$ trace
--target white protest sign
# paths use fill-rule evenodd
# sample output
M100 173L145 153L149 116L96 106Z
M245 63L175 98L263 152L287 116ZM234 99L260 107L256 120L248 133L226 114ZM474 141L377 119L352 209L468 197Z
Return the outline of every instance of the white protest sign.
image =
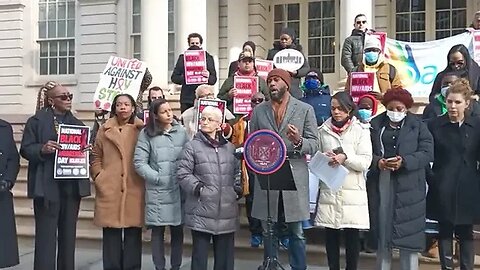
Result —
M291 72L295 72L296 71L302 67L305 61L305 58L301 52L297 50L293 49L284 49L275 54L273 61L276 68L283 69Z
M111 55L106 67L100 76L100 79L95 92L93 101L95 105L95 108L110 111L113 100L118 94L128 94L136 99L140 90L141 83L143 79L146 69L146 63L135 59L127 59Z

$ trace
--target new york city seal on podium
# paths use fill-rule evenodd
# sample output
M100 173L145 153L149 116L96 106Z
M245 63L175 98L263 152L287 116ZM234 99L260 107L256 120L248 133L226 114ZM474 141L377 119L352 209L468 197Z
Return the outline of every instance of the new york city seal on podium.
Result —
M249 135L244 145L244 159L248 167L255 173L263 175L269 175L274 173L280 169L286 160L287 155L286 146L281 137L273 131L264 129L253 132L253 133Z

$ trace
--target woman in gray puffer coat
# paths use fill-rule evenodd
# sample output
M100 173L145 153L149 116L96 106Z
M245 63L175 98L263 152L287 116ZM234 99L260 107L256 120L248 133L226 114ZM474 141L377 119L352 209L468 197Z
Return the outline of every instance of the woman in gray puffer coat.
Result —
M214 255L214 270L234 270L234 233L237 229L239 224L238 215L237 194L241 194L239 162L234 155L234 146L218 134L222 124L222 113L218 108L207 106L202 112L200 119L201 131L194 136L193 140L187 143L180 157L177 178L186 195L185 210L185 226L192 230L193 247L192 256L192 270L207 270L208 252L211 240L213 237Z
M182 222L182 212L180 188L176 180L177 158L188 139L185 128L176 122L173 118L173 113L167 101L161 98L153 101L149 108L149 118L145 128L141 132L135 149L134 160L135 169L140 176L144 178L146 190L145 201L145 223L147 227L152 228L152 255L155 268L161 270L165 269L164 233L166 225L170 227L171 241L171 264L172 270L179 270L182 262L183 229Z

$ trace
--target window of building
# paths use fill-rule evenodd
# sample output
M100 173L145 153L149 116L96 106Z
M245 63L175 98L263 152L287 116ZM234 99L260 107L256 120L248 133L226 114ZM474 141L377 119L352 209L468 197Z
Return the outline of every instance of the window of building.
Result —
M396 38L397 40L417 42L421 42L434 39L439 39L462 33L467 25L467 0L441 0L429 1L427 6L427 0L396 0L395 5L395 16Z
M172 0L168 0L168 67L169 71L174 69L175 61L176 61L175 56L175 33L174 28L175 30L174 19L174 1Z
M274 40L277 41L279 40L281 30L285 27L288 27L293 29L297 35L297 38L300 34L300 3L293 3L291 4L283 4L274 6Z
M308 58L310 66L321 69L323 73L335 73L335 0L329 0L331 1L309 2L308 5Z
M436 0L436 12L435 10L436 24L435 35L436 39L440 39L461 33L465 31L466 23L466 0Z
M141 0L133 0L132 5L132 24L131 39L133 50L132 49L133 55L132 53L133 58L137 59L141 59Z
M425 30L426 22L425 0L396 0L396 40L417 42L421 42L425 41Z
M40 75L52 75L75 74L75 0L39 0L38 40L40 46L39 63L40 61L39 71Z
M274 41L278 41L282 27L287 27L292 28L297 33L297 42L303 46L303 53L307 56L310 66L318 69L327 74L336 72L335 67L335 63L336 21L336 11L335 0L328 0L306 1L301 0L296 3L279 4L274 6L273 18L274 28Z

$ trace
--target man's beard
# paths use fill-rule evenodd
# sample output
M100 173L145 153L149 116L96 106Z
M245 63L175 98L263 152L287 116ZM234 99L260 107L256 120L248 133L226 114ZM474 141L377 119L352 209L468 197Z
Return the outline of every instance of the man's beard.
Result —
M278 102L282 100L282 99L285 95L287 90L286 88L281 88L274 92L273 92L270 90L271 99L274 101Z

